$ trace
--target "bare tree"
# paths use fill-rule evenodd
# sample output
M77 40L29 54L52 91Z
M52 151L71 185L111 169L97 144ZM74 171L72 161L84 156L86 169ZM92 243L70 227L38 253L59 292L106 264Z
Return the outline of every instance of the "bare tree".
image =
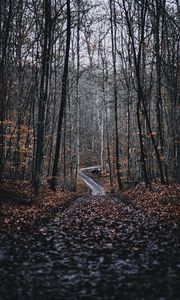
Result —
M67 94L67 86L68 74L69 56L70 48L71 28L71 13L70 0L67 0L67 24L66 43L66 50L64 62L64 67L62 79L62 86L61 101L59 114L58 127L56 140L55 155L54 159L52 175L51 182L50 186L52 190L56 190L57 180L58 168L60 149L61 142L62 126L64 111L66 106Z
M118 116L118 104L117 85L117 76L116 57L117 53L116 34L116 11L115 4L114 0L110 0L109 4L110 6L111 34L112 51L113 69L113 78L114 98L114 104L115 124L115 134L116 154L116 167L118 186L119 190L123 189L122 188L122 185L120 173L120 160L119 155L120 151L119 146L119 135Z

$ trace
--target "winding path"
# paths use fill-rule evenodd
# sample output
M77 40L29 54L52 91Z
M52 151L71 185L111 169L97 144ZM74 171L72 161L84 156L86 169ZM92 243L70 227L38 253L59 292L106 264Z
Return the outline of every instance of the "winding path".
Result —
M102 186L97 183L91 178L88 175L84 174L84 171L88 170L92 170L101 167L99 166L92 166L94 167L81 168L79 174L80 177L86 184L90 189L92 193L92 195L97 196L104 196L105 194L105 192Z

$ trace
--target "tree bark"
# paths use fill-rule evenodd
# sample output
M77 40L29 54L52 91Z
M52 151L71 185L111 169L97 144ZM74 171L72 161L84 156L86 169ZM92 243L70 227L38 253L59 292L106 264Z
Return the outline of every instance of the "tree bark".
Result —
M120 171L120 156L119 151L120 153L119 144L119 129L118 122L119 124L118 115L118 104L117 85L117 79L116 60L116 54L117 50L116 41L116 19L115 4L114 0L110 0L110 11L111 31L111 38L112 50L113 70L113 80L114 98L115 107L114 105L115 128L115 141L116 149L115 153L116 157L116 172L117 176L118 188L120 190L122 189L122 185Z
M4 125L5 115L6 95L6 91L7 87L6 76L7 52L10 29L11 22L13 9L11 0L9 0L8 3L7 20L3 22L3 18L6 18L5 13L6 15L6 3L3 2L5 1L0 1L0 181L2 180L4 167Z
M62 86L61 101L59 114L58 125L56 141L55 154L53 166L52 176L50 184L50 188L54 191L56 190L57 182L58 167L60 152L61 139L62 131L62 126L64 111L66 106L67 90L68 69L69 61L70 41L71 35L71 13L70 0L67 0L67 27L66 46L66 50L64 63L64 67L62 79Z
M41 183L42 164L43 160L44 152L44 142L45 120L45 114L48 95L49 70L50 59L51 39L52 20L51 17L51 0L45 0L45 5L44 9L45 17L44 40L42 59L42 71L41 76L40 93L39 106L38 117L37 140L36 151L35 168L34 172L33 185L35 189L36 192L39 192L39 190Z

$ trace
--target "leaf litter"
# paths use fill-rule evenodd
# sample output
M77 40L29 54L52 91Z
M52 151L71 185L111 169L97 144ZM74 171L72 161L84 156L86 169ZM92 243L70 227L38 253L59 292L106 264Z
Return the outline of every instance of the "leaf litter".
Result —
M4 299L45 299L49 300L64 299L161 299L179 299L179 279L178 274L180 266L179 257L180 242L179 237L179 225L177 214L172 214L172 208L168 217L164 212L158 213L158 209L166 209L166 205L162 206L158 203L153 209L153 203L149 204L149 200L140 201L139 197L127 198L127 194L123 196L116 196L108 195L103 197L97 196L84 196L72 201L70 205L65 207L59 207L53 220L46 222L42 220L27 231L6 234L2 236L2 244L0 254L1 265L0 270L0 293Z

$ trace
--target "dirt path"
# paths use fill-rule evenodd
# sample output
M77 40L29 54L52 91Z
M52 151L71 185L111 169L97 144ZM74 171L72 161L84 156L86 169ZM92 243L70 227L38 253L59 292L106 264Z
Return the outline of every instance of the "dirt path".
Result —
M129 202L109 196L88 196L90 197L76 199L68 208L57 212L55 219L49 223L41 223L29 232L12 236L1 236L0 255L0 299L7 300L41 300L61 300L92 299L96 300L123 299L132 300L130 299L173 300L179 299L179 284L178 271L180 266L179 259L180 242L178 238L179 229L177 225L164 223L157 218L153 218L135 207Z
M92 170L99 167L100 166L96 166L92 167L84 168L80 169L79 175L81 179L85 182L88 187L90 188L92 195L98 196L102 196L105 195L105 192L102 186L97 183L91 178L85 174L84 175L84 171L88 170Z

